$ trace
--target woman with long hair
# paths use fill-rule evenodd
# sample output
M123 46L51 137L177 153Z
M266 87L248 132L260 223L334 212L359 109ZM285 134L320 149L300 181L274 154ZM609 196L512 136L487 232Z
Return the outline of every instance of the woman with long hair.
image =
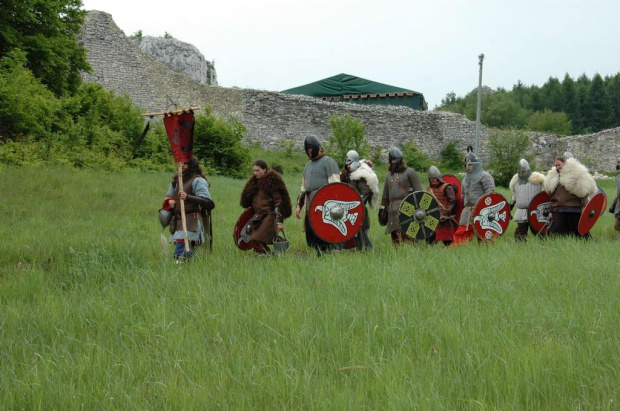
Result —
M175 248L173 256L174 260L189 259L194 255L194 247L202 244L205 240L203 231L204 227L203 215L215 207L210 195L208 183L196 157L192 157L191 161L182 163L182 187L180 186L178 172L174 175L164 201L164 209L173 210L174 214L170 226L171 236L169 241L175 243ZM190 250L185 252L184 235L181 212L180 200L184 200L187 233L190 246Z
M253 214L245 228L251 236L251 244L255 252L260 255L272 254L268 244L273 244L273 240L277 233L284 230L284 219L291 217L292 211L290 197L284 181L279 173L269 169L267 163L262 160L256 160L252 165L253 174L248 180L241 194L240 205L245 208L252 207Z

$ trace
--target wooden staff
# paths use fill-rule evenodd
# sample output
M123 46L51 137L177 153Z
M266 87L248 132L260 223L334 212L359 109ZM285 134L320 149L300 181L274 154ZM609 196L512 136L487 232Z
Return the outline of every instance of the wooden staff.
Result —
M191 111L197 111L201 109L201 107L190 107L190 108L179 110L175 110L166 112L152 113L145 113L140 116L147 116L151 117L154 116L175 115L180 114Z
M190 251L188 236L187 229L186 217L185 213L184 200L179 197L181 211L182 225L184 235L184 239L185 251L188 252ZM179 162L178 169L178 177L179 191L183 190L182 167L183 162Z

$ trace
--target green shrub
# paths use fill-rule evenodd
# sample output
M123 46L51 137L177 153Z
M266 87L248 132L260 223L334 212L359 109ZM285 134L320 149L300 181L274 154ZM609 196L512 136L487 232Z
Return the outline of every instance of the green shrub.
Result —
M329 123L332 130L332 134L329 139L329 143L326 148L330 156L332 157L342 166L344 165L346 154L349 150L356 150L360 156L360 158L364 158L370 155L371 151L370 145L365 137L366 126L358 119L352 117L348 114L341 116L334 112L329 118Z
M211 173L215 172L224 175L241 178L247 177L245 167L250 160L249 155L249 149L240 144L247 129L241 122L233 117L226 119L218 117L211 113L211 107L205 107L205 114L196 115L196 122L194 132L194 153L206 166Z
M430 158L424 154L414 142L406 142L402 147L403 156L408 166L419 172L424 172L433 164Z
M457 149L454 141L450 141L440 152L441 158L441 165L442 169L451 170L460 170L463 168L463 164L464 154Z
M38 141L47 139L51 136L56 113L58 109L59 101L26 67L26 60L25 53L20 50L14 50L0 60L0 135L4 141L9 140L19 142Z
M530 141L528 136L525 132L517 130L492 130L489 142L489 151L491 160L489 166L497 186L507 187L512 177L517 171L518 163L520 159L524 158L531 163L532 156L525 154L530 146Z
M572 130L572 124L567 115L562 112L554 112L546 108L543 112L537 112L531 115L527 123L528 130L549 133L565 136L570 134Z

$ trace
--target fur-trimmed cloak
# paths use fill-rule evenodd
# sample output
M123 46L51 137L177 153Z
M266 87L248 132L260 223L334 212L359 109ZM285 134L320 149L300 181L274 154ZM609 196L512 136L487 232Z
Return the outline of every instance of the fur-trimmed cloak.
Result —
M351 173L348 178L353 181L357 181L363 179L365 180L372 193L370 201L370 206L372 209L376 209L378 205L380 194L378 182L378 178L376 174L372 168L364 161L366 160L361 160L358 169Z
M582 198L593 195L597 190L597 186L595 180L589 173L588 169L575 158L568 158L562 168L561 172L558 172L554 166L546 176L544 182L544 188L551 196L555 192L559 184L562 184L568 192L580 198Z
M252 225L252 239L262 243L271 244L276 233L276 222L282 222L287 218L291 216L292 212L290 197L284 181L280 175L274 171L269 171L260 179L253 176L249 178L242 192L240 200L240 205L245 208L252 207L254 211L254 214L250 221ZM276 208L278 209L279 215L275 215Z

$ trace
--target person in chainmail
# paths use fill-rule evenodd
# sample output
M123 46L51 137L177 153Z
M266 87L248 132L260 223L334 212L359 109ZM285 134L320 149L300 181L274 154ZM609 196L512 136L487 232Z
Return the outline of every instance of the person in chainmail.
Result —
M415 170L407 166L403 158L403 153L397 147L391 147L388 152L388 161L389 159L388 173L385 179L384 187L382 196L381 211L387 214L387 219L386 234L390 234L393 245L397 245L403 242L412 242L400 228L399 219L399 208L402 201L406 196L413 192L422 190L422 188L418 174Z
M340 182L340 177L339 168L335 160L326 154L316 136L310 135L304 139L304 149L309 159L304 169L300 193L297 199L297 203L295 214L297 219L301 219L301 212L305 204L306 211L304 221L304 227L307 245L316 250L319 256L323 253L336 249L340 249L342 245L329 243L322 240L317 236L310 224L308 215L310 204L317 190L330 183L336 182Z
M432 244L440 242L447 246L451 244L458 224L455 220L455 209L457 204L456 191L453 185L443 180L440 170L435 166L431 166L428 171L428 178L429 184L427 191L437 199L440 207L440 220L433 236L426 241Z
M374 171L372 162L364 159L360 160L358 152L354 150L351 150L346 153L345 165L341 173L341 182L347 183L357 191L360 195L364 204L364 219L361 227L355 237L355 245L357 250L373 250L373 245L369 237L370 221L367 205L376 210L379 200L379 186L378 179Z
M534 197L543 190L544 175L537 172L532 172L529 164L526 159L521 159L518 164L518 172L512 178L509 184L509 188L511 193L511 208L516 207L513 219L517 224L514 235L517 241L526 241L528 230L532 230L529 224L527 211L531 201Z
M494 191L495 187L495 183L493 178L487 171L483 170L482 165L477 157L473 152L469 152L466 157L465 161L466 165L466 174L462 181L462 186L463 210L460 217L459 226L454 236L454 241L452 247L462 245L472 240L474 236L473 225L474 211L474 207L477 201L484 195Z

